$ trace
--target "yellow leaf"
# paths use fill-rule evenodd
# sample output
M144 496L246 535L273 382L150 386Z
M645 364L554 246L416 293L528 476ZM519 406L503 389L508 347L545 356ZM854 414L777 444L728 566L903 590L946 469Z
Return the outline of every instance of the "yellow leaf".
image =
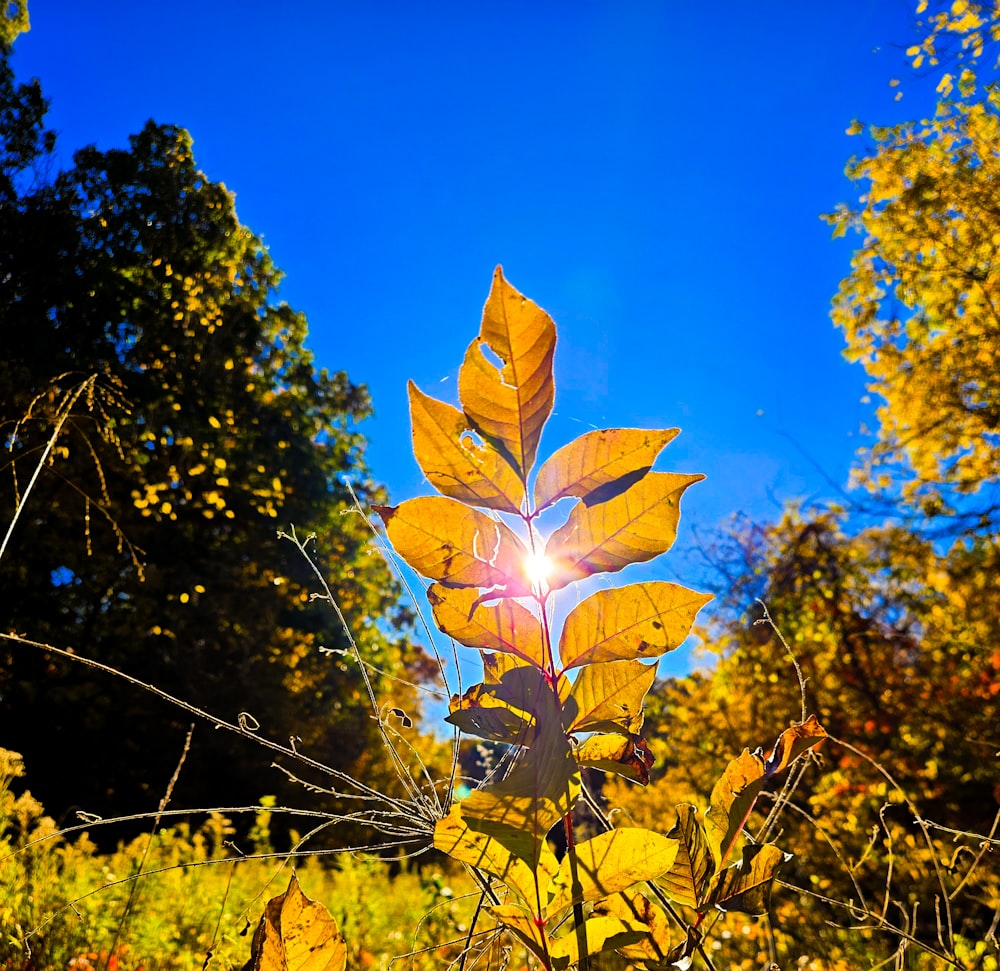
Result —
M489 913L502 924L541 960L547 962L549 958L545 936L543 929L544 925L541 920L536 920L532 913L524 908L514 905L496 905L488 908Z
M799 756L822 743L827 734L814 715L810 716L804 723L791 726L780 735L768 759L746 749L729 764L712 791L709 810L705 819L706 834L716 862L721 868L727 860L766 781L786 768Z
M678 647L688 635L698 611L712 599L711 595L697 593L679 585L663 581L652 581L598 591L578 604L565 619L559 645L560 663L564 669L595 662L656 657Z
M564 722L567 733L594 731L623 731L629 734L638 734L643 722L643 701L656 676L656 664L647 665L635 660L588 665L582 669L573 684L569 698L564 706Z
M781 733L766 763L766 772L769 777L782 771L793 761L808 750L815 748L829 736L814 714L810 716L806 721L800 724L793 725Z
M468 423L463 413L452 406L423 394L412 381L408 384L414 454L429 482L446 496L476 505L514 513L519 512L524 500L524 485L507 461L491 446L478 444L472 440Z
M649 771L654 763L654 759L645 740L635 735L609 734L590 734L575 750L576 757L581 766L592 767L627 778L642 785L647 785L649 781Z
M671 899L683 905L695 908L702 905L708 882L715 872L703 825L697 814L697 810L693 805L682 804L677 807L677 820L667 835L678 840L679 847L677 857L669 872L660 879L660 886Z
M544 648L540 621L531 611L513 599L504 599L494 604L476 604L479 597L477 589L456 589L432 584L427 593L435 621L440 630L466 646L490 651L514 654L541 668L548 668L548 661Z
M554 914L558 909L585 901L594 901L629 889L637 884L656 879L672 867L678 851L677 841L648 830L637 828L618 828L577 844L573 850L568 851L551 883L553 898L549 903L549 913Z
M534 489L536 508L541 509L567 496L587 499L591 504L599 499L593 498L594 493L618 486L614 491L620 492L647 473L661 450L679 433L679 429L654 430L617 428L588 432L555 452L540 468Z
M286 892L269 901L253 937L250 959L242 971L345 971L347 964L347 947L335 921L323 905L306 897L299 887L297 878L293 873Z
M554 711L551 689L542 670L534 665L520 663L494 669L482 684L472 686L461 696L453 695L449 704L449 716L445 719L469 734L510 744L529 746L534 739L538 712L543 708ZM504 657L513 658L509 655L483 655L492 658Z
M735 911L758 916L768 913L770 909L770 895L776 873L779 867L791 858L791 854L785 854L773 843L747 845L738 864L720 871L713 877L703 909L711 908L726 911Z
M537 867L544 854L548 832L572 809L580 793L580 772L567 737L559 722L558 702L552 691L541 691L533 710L536 721L535 734L531 748L525 751L505 778L489 787L476 790L461 803L463 817L470 828L495 838L512 853L533 867Z
M496 687L485 683L472 686L462 695L453 695L449 704L449 714L444 720L457 727L465 734L510 745L528 746L534 732L535 721L530 712L498 695Z
M595 904L594 914L614 916L630 924L637 924L645 930L643 938L637 943L621 947L619 952L630 961L641 967L661 969L690 967L690 962L682 960L691 956L701 939L701 933L694 927L689 925L686 938L676 945L672 944L672 924L665 911L640 893L633 891L627 891L609 897Z
M689 485L704 478L701 474L650 473L625 492L605 502L589 507L582 501L573 508L565 524L548 537L545 553L554 567L549 579L550 589L554 590L597 572L616 572L630 564L649 560L668 550L676 537L681 495Z
M480 333L469 347L459 373L459 393L464 411L475 429L488 441L497 447L524 481L533 463L543 426L552 409L554 397L553 361L556 338L555 326L551 318L532 301L524 297L503 278L501 266L496 268L491 292L484 308ZM483 353L483 344L503 363L499 370Z
M541 850L538 865L533 869L492 838L470 829L462 817L460 803L451 807L449 815L437 821L434 832L434 847L460 863L485 871L498 878L516 894L528 907L535 911L558 867L554 852L546 845Z
M417 573L450 586L500 588L509 596L530 594L530 584L525 575L524 566L527 549L507 525L447 497L422 497L406 501L395 507L373 506L383 520L390 541L397 552Z
M553 968L559 971L564 968L578 965L581 958L581 943L585 954L594 955L614 950L624 945L637 943L645 936L647 929L639 923L624 921L616 917L599 915L586 918L582 925L572 927L560 937L550 940L548 950Z

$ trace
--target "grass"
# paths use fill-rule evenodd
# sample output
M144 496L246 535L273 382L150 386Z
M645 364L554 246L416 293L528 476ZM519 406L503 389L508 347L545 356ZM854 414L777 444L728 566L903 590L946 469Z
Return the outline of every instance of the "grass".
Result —
M241 968L249 957L251 936L267 900L286 889L292 866L270 850L267 806L261 806L249 859L240 857L229 840L233 830L225 816L213 812L196 829L184 821L122 843L113 853L99 854L87 831L62 835L28 790L15 795L11 784L25 775L20 756L0 748L0 932L0 970L65 969L69 971L212 971ZM460 952L464 940L475 904L468 878L433 867L394 875L388 861L339 854L334 866L315 857L296 860L295 869L305 894L326 904L348 941L350 968L388 968L396 958L413 953L395 968L443 968Z

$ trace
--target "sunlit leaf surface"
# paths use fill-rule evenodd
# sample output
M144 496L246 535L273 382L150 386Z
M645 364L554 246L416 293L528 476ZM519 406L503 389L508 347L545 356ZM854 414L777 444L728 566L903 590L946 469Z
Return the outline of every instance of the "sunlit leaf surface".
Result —
M530 586L524 574L525 547L507 525L461 503L445 497L422 497L405 501L396 507L374 506L375 510L383 520L390 542L402 558L418 573L451 586L468 587L502 588L509 594L527 592Z
M602 498L609 498L614 491L623 491L648 472L660 451L679 433L679 429L653 430L616 428L588 432L554 452L543 464L539 470L534 489L535 509L542 509L564 497L582 498L592 504L596 494L607 492Z
M625 492L598 505L588 506L582 501L573 508L565 524L549 537L545 551L554 566L549 581L550 589L557 589L573 581L601 572L616 572L631 564L650 560L670 548L676 536L681 496L687 487L705 476L668 473L650 473Z
M464 411L475 429L504 452L514 468L524 480L534 462L543 427L552 409L554 397L553 361L556 338L555 326L550 317L532 301L524 297L504 279L501 268L497 266L491 292L484 308L480 334L469 347L459 373L459 394ZM502 363L498 368L484 353L484 346Z
M306 897L300 887L294 873L285 892L269 901L253 937L250 960L242 971L345 971L347 963L347 947L334 919L323 905Z
M599 590L576 606L566 618L559 643L560 664L566 669L595 662L656 657L678 647L689 634L697 612L712 598L668 582L653 581Z
M524 485L507 460L489 445L474 441L465 415L459 409L423 394L411 381L408 386L414 454L429 482L446 496L475 505L512 513L519 511L524 499Z

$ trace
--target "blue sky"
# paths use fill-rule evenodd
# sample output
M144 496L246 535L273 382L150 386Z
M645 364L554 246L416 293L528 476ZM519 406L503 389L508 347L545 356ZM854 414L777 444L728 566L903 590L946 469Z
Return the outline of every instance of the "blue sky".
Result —
M844 483L865 415L863 373L840 359L841 339L828 320L829 302L849 264L852 241L834 241L817 215L855 197L843 165L866 141L844 134L851 119L887 124L929 111L934 80L911 81L903 52L915 35L911 0L843 0L835 4L756 5L722 0L708 7L670 2L352 3L305 0L280 6L255 0L148 4L125 0L32 0L32 30L15 44L15 71L42 79L64 163L82 145L119 146L149 118L189 128L200 168L235 192L240 218L264 239L286 276L280 296L308 316L317 363L369 385L377 416L366 424L369 465L396 501L428 491L410 451L405 382L412 377L426 393L455 401L457 367L477 328L495 264L502 263L509 281L552 313L559 328L556 413L542 441L543 455L591 426L683 427L661 460L662 468L709 476L686 495L680 544L738 511L774 517L782 500L830 495L830 488L803 450L837 483ZM887 81L907 78L901 102Z

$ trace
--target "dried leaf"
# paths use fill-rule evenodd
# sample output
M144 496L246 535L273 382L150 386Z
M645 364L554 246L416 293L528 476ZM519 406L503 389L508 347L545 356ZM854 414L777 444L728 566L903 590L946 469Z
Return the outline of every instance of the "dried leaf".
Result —
M778 868L792 856L781 851L774 843L762 844L750 844L744 847L740 862L721 871L712 880L703 909L714 908L726 911L736 911L752 915L768 914L773 883Z
M599 493L602 501L625 489L647 473L661 450L679 433L680 429L655 430L615 428L588 432L558 450L544 462L538 473L534 488L535 509L541 510L565 497L572 496L586 500L595 493Z
M682 804L677 807L677 820L667 835L678 841L678 854L671 870L660 879L659 885L671 899L683 905L696 908L702 904L708 883L715 871L702 820L698 818L697 809L691 805Z
M649 771L654 763L654 758L645 740L638 735L609 734L592 734L582 742L575 751L576 757L581 766L591 767L629 779L643 785L647 785L649 781Z
M558 589L573 581L601 572L617 572L629 564L647 561L668 550L676 537L681 495L690 484L701 480L705 476L668 473L650 473L625 492L599 505L588 506L582 501L573 508L565 524L548 537L545 554L553 566L549 579L550 589Z
M796 759L807 751L816 748L828 735L814 714L804 722L790 727L781 733L765 765L766 776L772 776L782 771Z
M423 394L412 381L408 384L414 454L428 481L444 495L470 504L518 514L525 497L524 485L507 461L491 445L474 442L466 416L457 408Z
M251 946L251 956L243 971L344 971L347 964L347 947L334 919L323 905L306 897L301 890L294 872L286 891L268 902L254 935Z
M465 413L475 430L506 456L523 481L533 465L543 427L552 409L554 397L553 361L556 338L555 325L549 316L530 300L524 297L504 279L501 266L496 268L491 292L484 308L480 335L471 343L459 373L459 395ZM483 343L503 363L499 370L482 352Z
M755 802L767 780L786 768L796 758L820 744L828 735L813 715L805 722L786 729L778 739L767 762L759 752L751 753L748 748L730 763L713 789L705 822L706 832L717 867L721 867L727 859L749 816Z
M689 634L697 612L712 598L669 582L651 581L598 591L578 604L566 618L559 643L560 663L566 668L603 661L652 658L677 648Z
M544 933L544 924L540 919L536 920L533 914L522 907L514 905L507 904L494 906L487 908L490 914L507 928L530 950L542 961L547 961L547 945Z

